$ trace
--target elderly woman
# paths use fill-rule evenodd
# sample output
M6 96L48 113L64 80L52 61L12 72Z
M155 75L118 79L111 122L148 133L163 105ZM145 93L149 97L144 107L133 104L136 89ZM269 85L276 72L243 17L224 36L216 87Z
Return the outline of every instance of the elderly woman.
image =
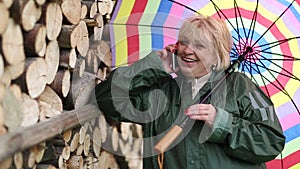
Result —
M108 79L97 86L96 91L97 102L100 109L105 115L107 121L112 122L128 121L137 123L142 125L144 134L143 167L151 169L162 167L172 169L193 169L257 169L266 168L264 163L275 158L283 150L285 139L280 124L276 116L272 102L254 83L244 75L236 72L232 73L223 81L224 73L230 64L229 52L232 46L232 40L231 35L224 21L198 15L185 20L179 32L177 45L171 45L160 51L153 51L143 59L128 67L121 67L113 71ZM156 143L175 125L180 125L185 118L189 119L184 126L180 135L170 146L164 154L163 163L158 163L157 158L158 154L153 149ZM168 51L176 51L178 68L172 68L172 61ZM169 74L176 72L176 77ZM212 90L217 84L217 90Z

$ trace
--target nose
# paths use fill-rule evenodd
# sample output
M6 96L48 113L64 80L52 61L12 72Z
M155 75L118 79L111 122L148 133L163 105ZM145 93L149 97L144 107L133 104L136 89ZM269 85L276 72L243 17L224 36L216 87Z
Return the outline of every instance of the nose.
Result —
M190 54L194 52L191 46L189 45L184 45L185 47L183 51L187 54Z

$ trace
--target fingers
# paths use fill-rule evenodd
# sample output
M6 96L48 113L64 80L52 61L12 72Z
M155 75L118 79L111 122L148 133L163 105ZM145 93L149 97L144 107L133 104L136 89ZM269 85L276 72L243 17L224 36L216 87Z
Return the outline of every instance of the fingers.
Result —
M191 106L185 111L185 115L189 116L191 119L200 120L207 122L208 122L209 125L212 125L214 121L216 114L216 110L214 106L210 104L196 104Z

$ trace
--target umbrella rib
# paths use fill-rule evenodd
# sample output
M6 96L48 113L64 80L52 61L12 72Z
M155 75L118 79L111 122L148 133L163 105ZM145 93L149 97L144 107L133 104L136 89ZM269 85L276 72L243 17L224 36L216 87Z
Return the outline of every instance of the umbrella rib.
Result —
M259 74L264 86L266 86L266 83L264 78L263 77L263 76L260 71L257 65L255 63L254 65L256 66L257 70L255 69L254 68L251 63L252 62L245 62L245 65L249 65L249 66L251 69L250 71L249 68L246 66L245 66L250 73L252 75L252 69L255 70ZM251 76L251 81L253 79L257 85L258 84L259 84L255 78L254 78L255 77ZM270 97L271 96L269 90L266 88L267 95Z
M251 38L249 39L253 39L255 27L257 19L258 9L258 5L259 1L257 0L256 7L254 11L254 14L253 14L250 26L247 37L247 39L250 35L251 32Z
M234 39L238 41L238 39L242 39L242 38L238 32L238 31L234 26L229 20L229 19L222 11L213 0L210 0L210 1L213 5L220 19L222 19L222 15L223 16L233 29L236 33L237 31L238 38L233 37ZM235 46L236 46L236 44L232 44Z
M264 68L270 72L274 72L282 75L289 78L293 78L292 79L300 81L300 79L295 76L290 72L279 65L272 61L272 59L268 59L266 58L262 55L258 53L256 53L256 54L268 61L272 64L279 68L280 68L286 73L288 74L284 74L280 72L276 71L272 69L268 69L262 61L261 63L262 59L257 58L257 59L260 63L264 65L264 66L257 65L259 66L263 68Z
M282 85L278 80L272 73L273 72L269 71L269 68L268 70L271 75L279 85L282 89L281 89L271 81L267 78L264 76L262 76L260 71L255 71L260 74L260 76L270 83L276 88L286 95L291 101L298 113L300 116L300 111L293 99ZM261 61L260 61L264 66L261 67L267 68L266 67ZM261 66L259 65L255 64L257 66ZM266 89L268 90L267 87ZM265 86L265 83L264 84Z
M254 43L252 46L256 45L260 40L270 29L270 28L274 26L275 24L283 15L290 7L294 2L296 0L293 0L288 6L276 19L267 29Z

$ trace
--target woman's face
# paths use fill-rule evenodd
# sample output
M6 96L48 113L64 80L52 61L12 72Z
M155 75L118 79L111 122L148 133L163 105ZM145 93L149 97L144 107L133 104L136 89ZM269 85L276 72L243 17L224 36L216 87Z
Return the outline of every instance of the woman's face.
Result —
M189 36L187 32L185 36L185 34L182 34L179 38L177 52L178 60L178 64L181 71L184 75L188 77L195 78L201 77L205 75L211 71L212 65L216 63L216 55L215 57L212 51L213 51L212 46L209 42L202 42L194 40L193 41L194 36Z

